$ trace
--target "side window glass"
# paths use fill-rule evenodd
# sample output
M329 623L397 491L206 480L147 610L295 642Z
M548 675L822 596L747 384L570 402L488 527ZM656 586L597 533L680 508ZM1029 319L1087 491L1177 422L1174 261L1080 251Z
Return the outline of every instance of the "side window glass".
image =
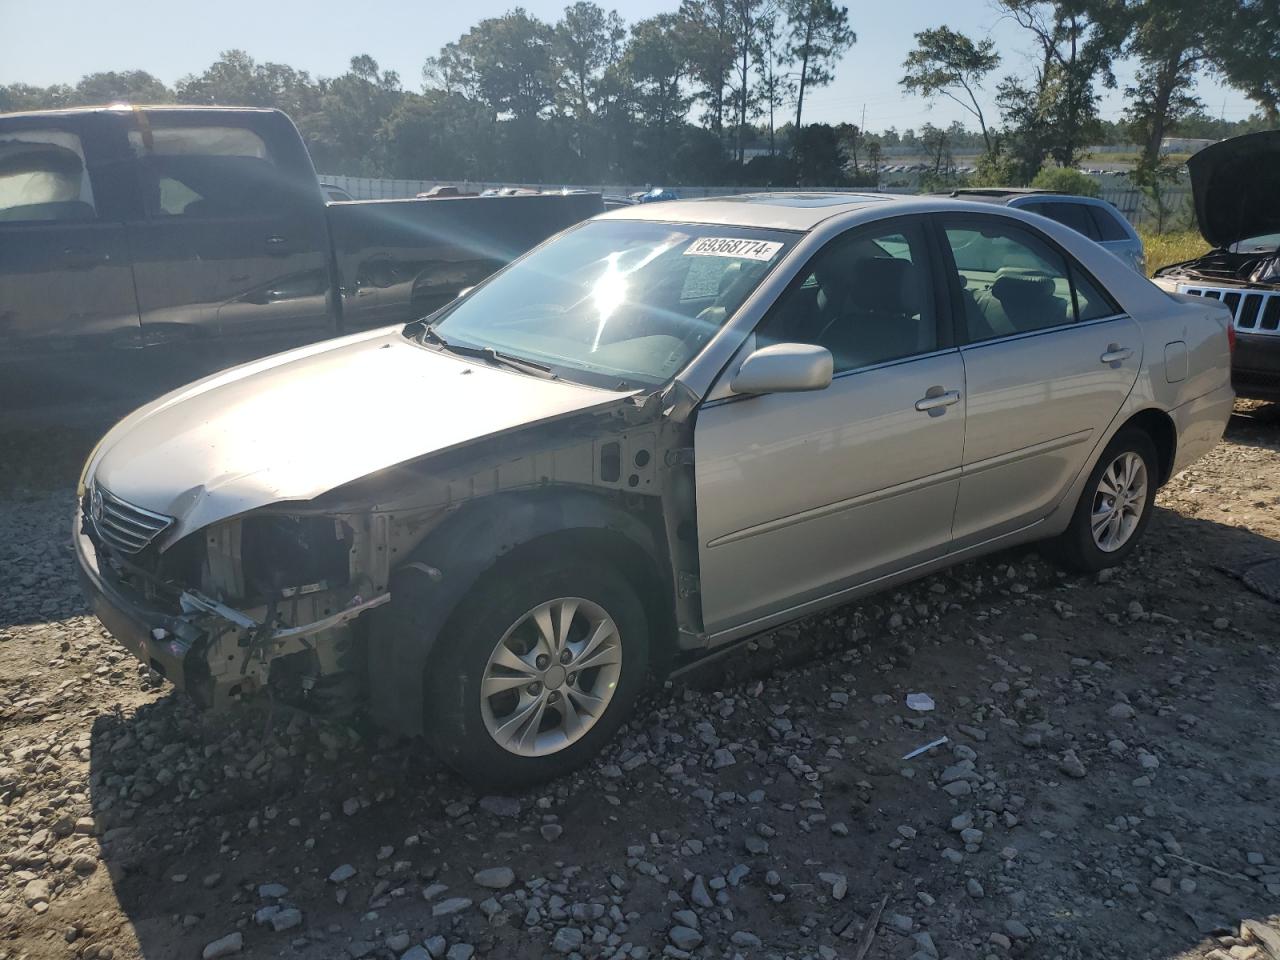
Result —
M1030 232L1014 225L991 221L950 222L943 228L959 274L968 339L972 342L1034 331L1072 322L1075 318L1070 280L1066 262L1058 252Z
M1105 208L1089 205L1087 208L1092 215L1101 241L1118 241L1130 239L1127 231L1122 223L1117 218L1117 214Z
M1123 312L1113 299L1102 290L1099 286L1086 276L1078 265L1073 264L1071 273L1074 286L1078 316L1081 322L1117 315Z
M1088 205L1080 203L1056 202L1045 205L1050 208L1047 215L1051 218L1094 240L1100 239L1098 232L1090 215Z
M288 195L288 184L284 182L263 139L249 129L228 126L164 127L129 132L130 145L142 164L145 207L150 218L218 218L277 212L282 209Z
M763 343L800 342L824 346L832 352L836 373L936 350L940 341L924 232L919 223L879 225L856 230L831 242L810 261L798 280L779 298L757 334Z
M68 131L50 130L25 130L0 133L0 221L81 221L95 219L96 210L82 143L78 136Z

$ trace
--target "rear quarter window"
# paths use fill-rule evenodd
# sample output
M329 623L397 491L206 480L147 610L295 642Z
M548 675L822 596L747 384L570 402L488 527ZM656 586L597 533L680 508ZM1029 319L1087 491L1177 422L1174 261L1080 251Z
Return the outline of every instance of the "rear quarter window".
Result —
M1120 219L1118 213L1104 207L1089 205L1087 209L1092 216L1098 231L1100 240L1105 242L1110 241L1128 240L1130 237L1125 225Z
M69 131L49 129L0 132L0 221L43 221L92 220L97 216L81 138Z
M1095 223L1090 213L1089 205L1069 202L1057 201L1044 204L1044 215L1094 240L1099 240L1100 236Z

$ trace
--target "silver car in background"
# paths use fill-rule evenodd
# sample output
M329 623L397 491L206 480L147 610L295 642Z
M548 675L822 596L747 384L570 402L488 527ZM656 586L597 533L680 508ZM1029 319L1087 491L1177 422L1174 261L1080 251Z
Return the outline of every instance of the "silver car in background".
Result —
M1121 211L1108 201L1098 198L1067 194L1032 188L965 188L952 191L947 196L1004 205L1037 214L1058 222L1088 237L1132 267L1139 275L1146 276L1146 262L1144 245L1137 231Z
M76 546L85 588L103 622L125 646L207 707L220 707L263 691L322 713L364 709L389 730L425 737L446 761L477 783L511 786L557 775L584 763L617 731L650 675L788 621L1010 545L1039 540L1068 567L1087 572L1126 562L1150 519L1155 489L1218 442L1232 407L1226 310L1217 302L1165 294L1077 232L1019 210L943 199L796 193L640 205L608 213L561 233L423 321L321 343L222 372L158 400L119 423L91 454L82 476Z

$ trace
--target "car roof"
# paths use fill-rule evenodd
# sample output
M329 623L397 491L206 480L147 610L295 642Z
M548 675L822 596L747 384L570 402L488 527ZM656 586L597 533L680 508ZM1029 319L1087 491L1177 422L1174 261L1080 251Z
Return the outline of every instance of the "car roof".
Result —
M790 191L746 194L642 204L608 212L600 219L627 219L717 224L774 229L805 231L836 215L861 209L897 203L914 198L888 194Z
M40 117L61 117L109 112L110 113L124 113L135 110L158 111L187 111L272 113L277 112L276 108L266 107L250 107L218 105L164 104L134 104L123 102L118 102L110 104L79 106L8 113L0 113L0 119Z

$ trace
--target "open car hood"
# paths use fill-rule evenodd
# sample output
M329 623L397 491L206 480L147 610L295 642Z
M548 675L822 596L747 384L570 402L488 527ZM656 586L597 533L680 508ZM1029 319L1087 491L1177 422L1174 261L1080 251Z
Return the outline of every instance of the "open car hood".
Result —
M1214 248L1226 248L1240 240L1280 232L1280 129L1231 138L1205 148L1187 159L1199 231Z
M199 528L273 503L311 499L338 486L411 459L617 400L619 394L562 381L549 381L466 360L409 343L397 327L315 344L219 373L167 395L131 415L110 431L92 457L85 476L130 504L176 519L164 539L170 543Z

